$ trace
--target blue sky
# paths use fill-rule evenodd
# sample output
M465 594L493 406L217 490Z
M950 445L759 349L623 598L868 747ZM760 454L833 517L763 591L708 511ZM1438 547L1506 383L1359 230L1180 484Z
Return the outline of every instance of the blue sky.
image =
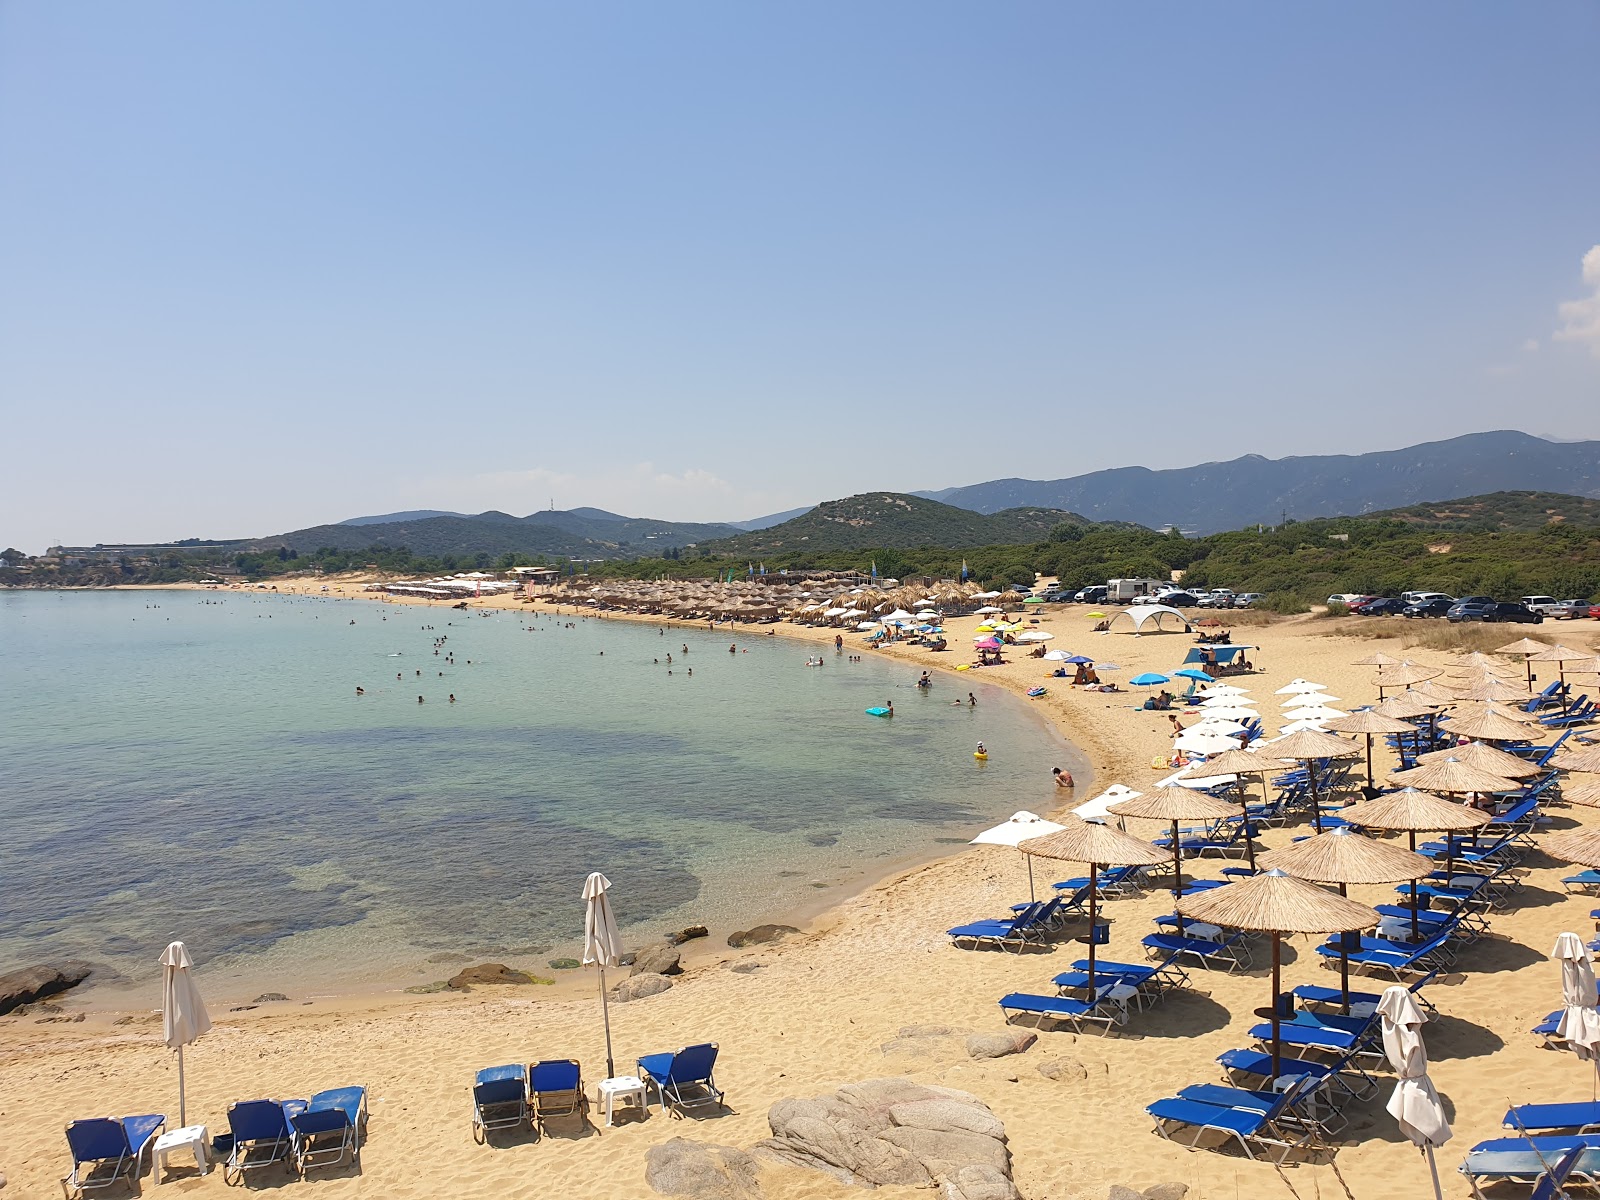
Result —
M1264 454L1359 452L1487 428L1600 438L1600 251L1600 135L1593 90L1600 11L1590 2L1350 4L729 4L83 3L39 0L0 4L0 389L7 415L0 540L38 551L48 542L255 535L397 507L528 510L586 504L681 519L741 518L872 488L906 489Z

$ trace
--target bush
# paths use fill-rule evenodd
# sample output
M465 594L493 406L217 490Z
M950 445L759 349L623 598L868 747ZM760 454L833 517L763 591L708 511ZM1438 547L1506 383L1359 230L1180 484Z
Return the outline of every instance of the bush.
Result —
M1255 607L1281 615L1298 615L1309 611L1310 605L1304 600L1291 592L1273 592L1256 602Z
M1350 611L1347 605L1339 602L1329 602L1326 606L1325 610L1321 615L1325 618L1332 618L1343 617L1349 615Z

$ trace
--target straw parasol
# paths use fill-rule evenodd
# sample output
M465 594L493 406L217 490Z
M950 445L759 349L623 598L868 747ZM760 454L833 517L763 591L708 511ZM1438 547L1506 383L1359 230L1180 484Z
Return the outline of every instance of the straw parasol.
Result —
M1457 699L1471 701L1517 702L1525 703L1532 698L1532 693L1526 688L1496 677L1491 676L1454 690Z
M1600 780L1578 782L1563 782L1561 789L1561 798L1566 802L1582 806L1600 808Z
M1397 659L1380 652L1376 652L1363 658L1356 660L1351 665L1358 666L1369 666L1384 668L1400 665L1403 660Z
M1458 702L1458 698L1453 690L1439 682L1429 680L1413 685L1412 689L1422 698L1436 702L1439 706L1453 706Z
M1595 657L1594 652L1574 649L1558 643L1527 656L1525 660L1531 673L1531 664L1535 662L1553 662L1557 665L1563 715L1568 711L1568 700L1565 682L1565 664ZM1532 690L1532 680L1530 676L1528 687Z
M1369 709L1327 721L1324 728L1336 732L1360 734L1365 735L1368 788L1374 787L1374 777L1372 755L1372 740L1375 735L1398 734L1413 734L1416 728L1404 720L1384 715Z
M1102 825L1074 818L1060 831L1021 842L1018 848L1026 854L1089 865L1090 914L1088 986L1091 996L1095 994L1095 963L1098 932L1097 905L1098 882L1097 871L1100 866L1154 865L1165 861L1165 855L1154 845Z
M1323 934L1364 929L1377 924L1380 915L1372 909L1275 869L1219 888L1208 890L1179 904L1181 915L1231 928L1272 933L1271 1017L1273 1052L1272 1079L1278 1079L1281 1056L1280 1034L1281 936L1285 933Z
M1464 762L1454 753L1410 769L1392 772L1389 779L1400 785L1429 791L1461 794L1505 791L1511 783L1510 779L1491 770Z
M1238 787L1238 801L1247 818L1249 799L1238 776L1254 775L1262 777L1262 803L1268 803L1265 775L1289 764L1285 761L1245 748L1239 748L1224 752L1201 763L1193 764L1182 773L1180 778L1208 778L1225 775L1235 776ZM1248 864L1253 871L1256 867L1254 841L1246 836L1246 848Z
M1550 836L1543 843L1542 848L1555 857L1586 867L1600 868L1600 831L1589 829L1579 829Z
M1341 815L1349 824L1361 827L1406 832L1410 850L1416 851L1416 833L1441 831L1447 834L1460 830L1480 828L1493 820L1489 814L1412 787L1404 787L1372 800L1359 803L1344 810ZM1410 891L1413 941L1418 935L1416 887L1413 881Z
M1409 689L1387 698L1371 710L1380 714L1401 719L1413 719L1432 715L1439 705Z
M1442 727L1453 734L1470 738L1494 741L1529 741L1530 731L1526 723L1519 721L1504 710L1486 702L1472 712L1447 718L1441 722Z
M1591 745L1580 749L1564 751L1556 756L1553 765L1564 770L1582 772L1600 772L1600 745Z
M1527 661L1530 656L1550 648L1544 643L1525 637L1515 642L1497 648L1493 653L1511 656L1519 656L1524 659L1528 688L1532 689L1533 679L1531 662Z
M1173 894L1175 902L1182 892L1181 852L1178 828L1178 822L1190 820L1215 821L1238 816L1238 812L1232 804L1202 792L1179 787L1157 787L1148 793L1110 806L1109 812L1120 817L1131 817L1166 821L1170 822L1173 877ZM1182 917L1180 913L1178 931L1182 935ZM1250 833L1247 827L1245 834L1248 843Z
M1526 760L1481 742L1470 742L1463 746L1451 747L1422 754L1417 759L1418 764L1423 765L1453 757L1464 763L1510 779L1529 779L1541 774L1540 770Z
M1503 665L1497 662L1489 656L1480 651L1470 651L1459 656L1452 661L1455 667L1495 676L1508 677Z
M1361 835L1345 826L1292 844L1262 857L1262 867L1283 870L1299 878L1318 883L1337 884L1341 895L1345 895L1348 884L1381 884L1415 880L1429 874L1434 869L1431 860L1405 849ZM1342 1009L1348 1015L1350 1003L1348 949L1341 943L1340 954Z
M1334 735L1314 730L1301 730L1270 742L1270 753L1275 757L1298 760L1304 763L1309 779L1314 824L1317 832L1322 832L1317 773L1313 764L1319 759L1355 757L1359 752L1353 744Z
M1426 667L1407 660L1396 666L1380 668L1376 676L1376 684L1380 692L1389 687L1409 687L1437 677L1443 673L1440 669Z

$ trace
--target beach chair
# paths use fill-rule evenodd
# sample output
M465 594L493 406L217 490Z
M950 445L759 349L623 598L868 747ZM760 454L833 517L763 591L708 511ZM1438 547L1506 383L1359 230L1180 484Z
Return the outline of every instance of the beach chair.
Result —
M307 1101L256 1100L231 1103L226 1111L232 1138L232 1147L223 1166L224 1183L241 1183L248 1173L282 1162L287 1168L293 1165L294 1132L290 1124L291 1116L304 1111Z
M1235 932L1220 942L1161 933L1147 935L1141 942L1152 956L1161 957L1183 956L1196 959L1209 969L1219 966L1230 972L1250 968L1251 954L1242 932Z
M1022 993L1011 993L1000 999L999 1004L1008 1023L1018 1016L1032 1016L1036 1027L1045 1021L1070 1023L1079 1033L1085 1024L1098 1024L1109 1034L1112 1027L1125 1024L1128 1017L1127 1001L1137 989L1129 985L1109 982L1097 988L1097 996L1091 1001L1061 996L1045 996Z
M1309 1075L1314 1079L1337 1085L1351 1099L1362 1100L1376 1094L1380 1086L1377 1080L1357 1063L1353 1055L1347 1055L1332 1063L1323 1063L1291 1057L1279 1057L1278 1078L1293 1078L1298 1075ZM1236 1084L1240 1079L1268 1081L1273 1077L1273 1059L1271 1053L1252 1048L1229 1050L1218 1056L1217 1061L1223 1069L1224 1080Z
M342 1165L348 1157L359 1166L360 1144L367 1117L365 1087L352 1086L319 1092L311 1097L305 1109L289 1117L292 1133L292 1151L296 1170L303 1176L309 1168Z
M570 1059L542 1061L529 1067L529 1091L534 1120L542 1126L546 1117L557 1116L582 1115L587 1105L579 1061Z
M1278 1126L1279 1121L1306 1083L1307 1077L1301 1076L1263 1108L1255 1093L1241 1091L1236 1104L1218 1104L1186 1099L1181 1096L1163 1099L1145 1109L1155 1120L1155 1131L1162 1137L1175 1141L1174 1132L1185 1127L1195 1130L1194 1137L1186 1145L1190 1150L1199 1149L1199 1139L1208 1131L1224 1134L1223 1144L1235 1141L1248 1159L1257 1158L1252 1146L1277 1149L1280 1164L1294 1150L1311 1142L1312 1132L1309 1128L1297 1135Z
M1507 1111L1502 1122L1505 1127L1526 1133L1531 1132L1545 1133L1568 1132L1581 1134L1600 1129L1600 1101L1550 1104L1527 1104L1515 1106Z
M655 1088L664 1112L670 1105L675 1114L710 1105L724 1106L724 1093L715 1086L713 1069L718 1052L717 1043L705 1043L683 1048L676 1052L650 1055L637 1060L638 1073L646 1085L646 1102L651 1087Z
M92 1118L72 1121L65 1126L65 1133L73 1159L73 1171L62 1181L68 1192L83 1195L125 1181L134 1187L142 1171L147 1149L153 1158L154 1139L164 1127L165 1117L159 1113L115 1118Z
M481 1069L475 1076L473 1091L473 1138L480 1144L487 1144L488 1132L505 1129L516 1129L528 1121L527 1069L521 1063Z
M1381 1057L1381 1050L1374 1050L1368 1047L1371 1037L1370 1031L1356 1032L1326 1024L1301 1023L1295 1019L1279 1022L1278 1040L1283 1052L1294 1052L1293 1057L1301 1057L1299 1052L1310 1051L1323 1053L1336 1058L1346 1058L1359 1054L1364 1057ZM1273 1037L1273 1026L1269 1023L1261 1023L1250 1028L1249 1036L1257 1041L1263 1051L1270 1053Z
M1301 984L1292 989L1292 993L1303 1006L1314 1006L1325 1008L1343 1005L1343 993L1340 988L1310 984ZM1350 995L1351 1015L1370 1016L1381 999L1381 994L1352 991ZM1438 971L1431 971L1412 982L1407 988L1419 1004L1427 1010L1437 1012L1436 1008L1421 990L1436 978Z
M1403 982L1403 976L1411 974L1427 974L1450 964L1452 957L1447 946L1452 932L1447 928L1424 941L1415 945L1365 937L1359 938L1359 948L1347 950L1344 956L1352 967L1388 971L1397 982ZM1328 968L1337 967L1341 957L1339 940L1331 940L1316 947L1316 951Z
M1481 1187L1484 1183L1506 1182L1535 1183L1558 1168L1571 1155L1576 1160L1565 1169L1590 1181L1600 1174L1600 1141L1592 1145L1584 1137L1564 1136L1499 1138L1480 1142L1471 1149L1458 1169L1468 1179L1475 1197L1483 1198Z
M1564 687L1559 680L1552 682L1524 705L1524 712L1531 714L1536 712L1543 708L1553 706L1559 706Z
M1062 902L1060 896L1046 902L1035 902L1026 906L1011 918L981 920L947 930L947 934L958 946L964 941L975 947L989 942L1004 948L1010 946L1020 951L1025 944L1044 941L1045 923L1060 909Z
M1292 1103L1281 1109L1277 1119L1280 1124L1313 1129L1319 1136L1331 1136L1347 1124L1326 1094L1331 1077L1303 1073L1290 1080L1297 1089ZM1277 1089L1251 1089L1232 1084L1208 1084L1187 1085L1179 1090L1177 1098L1188 1101L1265 1112L1277 1106L1282 1093Z
M1561 881L1569 893L1575 890L1586 891L1590 889L1600 889L1600 870L1588 869L1574 875L1563 877Z

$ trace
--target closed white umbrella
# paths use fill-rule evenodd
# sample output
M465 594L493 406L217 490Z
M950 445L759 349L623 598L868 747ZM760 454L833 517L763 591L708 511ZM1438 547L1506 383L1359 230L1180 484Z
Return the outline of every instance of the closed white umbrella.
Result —
M160 959L164 969L163 1002L164 1040L167 1046L177 1052L180 1107L180 1126L187 1126L183 1047L196 1040L211 1028L211 1022L200 994L190 973L193 964L183 942L175 940L167 946Z
M1028 811L1019 811L1006 821L980 833L972 839L970 844L981 844L1017 847L1021 841L1062 830L1065 826L1048 820ZM1031 855L1027 856L1031 902L1034 898L1034 881Z
M608 899L609 881L599 871L587 875L582 895L586 904L584 941L582 959L583 965L598 964L603 1017L607 1050L607 1079L615 1076L605 979L605 967L618 964L622 951L621 940Z
M1399 1080L1386 1108L1395 1117L1402 1133L1425 1152L1431 1173L1436 1200L1441 1200L1441 1192L1433 1150L1451 1139L1452 1134L1437 1093L1428 1075L1428 1060L1420 1029L1427 1018L1407 988L1397 985L1386 988L1378 1004L1385 1053Z
M1563 1012L1557 1027L1557 1035L1565 1040L1580 1060L1596 1062L1596 1072L1600 1075L1600 1015L1597 1011L1597 984L1590 953L1578 936L1568 931L1558 935L1551 956L1561 962L1562 980Z

